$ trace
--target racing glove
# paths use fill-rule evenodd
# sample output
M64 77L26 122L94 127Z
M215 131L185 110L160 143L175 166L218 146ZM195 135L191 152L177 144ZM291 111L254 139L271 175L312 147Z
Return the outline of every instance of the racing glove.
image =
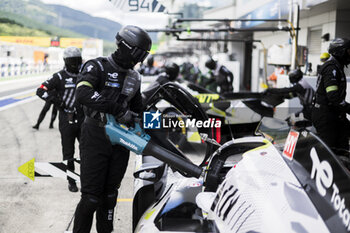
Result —
M107 104L106 110L108 110L105 112L112 114L114 116L118 116L122 114L120 113L125 113L126 110L124 110L123 106L119 103L115 101L109 101L105 104Z
M56 106L58 110L64 110L66 107L65 102L62 101L58 96L50 95L46 98L46 102L47 101L55 105L55 108Z
M130 124L134 123L134 119L138 116L138 114L130 110L127 110L123 113L118 115L120 116L117 116L117 120L119 123L126 124Z
M53 104L60 110L64 110L66 106L65 105L65 104L58 95L56 91L54 90L48 90L46 86L42 85L37 89L36 95L37 95L42 99Z

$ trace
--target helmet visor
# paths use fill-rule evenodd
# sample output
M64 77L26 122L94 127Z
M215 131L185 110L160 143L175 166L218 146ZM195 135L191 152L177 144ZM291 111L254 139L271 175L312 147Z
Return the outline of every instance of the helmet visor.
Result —
M81 65L82 63L82 57L68 57L70 58L66 58L64 59L65 65L65 66L69 72L76 73L78 73Z
M144 61L147 56L148 56L149 52L137 47L134 47L131 53L132 56L135 62L135 63L142 62Z

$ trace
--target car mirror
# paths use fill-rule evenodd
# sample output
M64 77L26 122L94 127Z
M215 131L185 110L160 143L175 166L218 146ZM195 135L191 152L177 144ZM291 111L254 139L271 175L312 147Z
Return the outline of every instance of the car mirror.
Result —
M148 164L144 164L135 172L134 173L134 178L136 178L148 181L154 182L160 178L161 177L164 170L164 163L158 164L160 163L155 164L151 164L147 163Z

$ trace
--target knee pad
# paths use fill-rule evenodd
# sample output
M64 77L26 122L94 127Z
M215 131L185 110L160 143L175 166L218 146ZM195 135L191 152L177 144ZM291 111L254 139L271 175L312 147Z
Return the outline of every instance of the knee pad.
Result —
M98 207L100 203L100 201L98 197L91 195L83 195L81 200L80 202L80 206L83 211L83 212L88 213L94 213Z
M112 209L116 206L117 196L115 192L111 193L108 193L105 197L105 205L107 208L108 209Z

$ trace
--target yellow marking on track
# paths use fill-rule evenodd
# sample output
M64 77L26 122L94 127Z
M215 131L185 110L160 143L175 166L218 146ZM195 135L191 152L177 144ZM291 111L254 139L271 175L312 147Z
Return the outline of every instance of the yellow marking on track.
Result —
M134 200L131 198L121 198L117 199L117 202L131 202Z
M31 92L33 93L29 93L24 95L14 97L14 99L23 99L29 97L31 97L35 95L35 92Z
M35 173L34 168L35 158L34 158L29 161L25 163L19 167L18 166L18 171L22 173L24 175L31 179L33 182L35 179L34 175Z

